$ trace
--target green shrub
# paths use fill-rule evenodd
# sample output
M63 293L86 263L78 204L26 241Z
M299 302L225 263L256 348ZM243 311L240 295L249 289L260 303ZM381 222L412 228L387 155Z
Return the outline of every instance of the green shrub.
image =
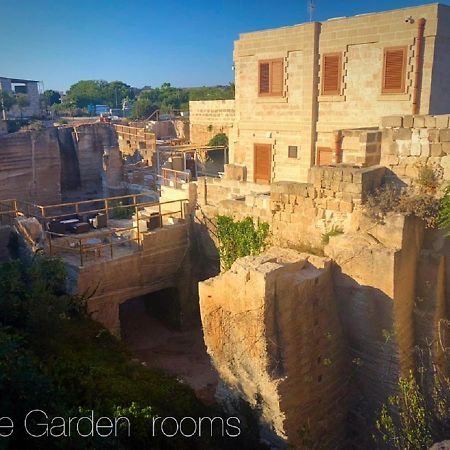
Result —
M421 193L426 193L431 195L435 194L441 184L443 175L442 167L430 164L425 164L420 162L415 165L418 171L418 175L414 182L418 186Z
M321 239L321 241L323 245L327 245L329 242L330 238L338 235L343 234L343 229L337 226L335 226L333 225L331 229L328 231L322 234Z
M218 133L220 134L216 134L208 143L208 146L222 146L227 147L228 145L228 138L226 134L224 133Z
M444 194L440 201L439 210L439 215L438 219L440 228L447 229L450 227L450 182L444 190ZM446 236L450 235L450 231L448 231Z
M364 211L366 215L376 222L383 223L386 215L391 212L413 215L423 220L427 228L435 228L438 224L440 204L440 200L433 195L422 191L417 192L413 187L401 189L392 184L387 184L375 190L373 194L369 195L364 205Z
M234 221L231 217L218 215L216 220L217 230L217 236L219 243L219 251L222 269L228 270L237 258L252 255L256 255L264 250L269 233L269 225L266 223L260 223L255 227L252 218L248 217L240 221Z

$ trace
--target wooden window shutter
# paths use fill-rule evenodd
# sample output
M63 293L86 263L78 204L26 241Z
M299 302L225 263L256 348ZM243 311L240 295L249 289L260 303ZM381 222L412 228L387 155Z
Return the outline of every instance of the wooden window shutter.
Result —
M283 95L284 75L284 69L282 60L277 60L272 62L271 73L271 95Z
M341 79L342 57L342 53L335 53L333 54L327 54L323 55L322 62L322 95L341 95Z
M282 96L284 92L284 64L283 59L277 59L273 60L259 61L259 96Z
M385 93L404 93L405 89L406 65L406 47L397 47L393 48L386 48L384 51L383 77L382 92Z
M259 93L262 94L270 94L270 63L266 62L268 63L260 63L259 68Z

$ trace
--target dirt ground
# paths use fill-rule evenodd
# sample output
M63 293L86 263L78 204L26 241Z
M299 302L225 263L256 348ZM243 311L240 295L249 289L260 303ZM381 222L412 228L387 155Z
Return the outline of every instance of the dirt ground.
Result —
M140 361L148 367L160 368L176 376L191 386L202 401L209 404L215 402L214 395L218 381L218 375L211 363L204 344L201 326L184 331L170 329L147 313L142 299L136 299L127 302L121 306L121 318L122 338L130 350L136 357Z

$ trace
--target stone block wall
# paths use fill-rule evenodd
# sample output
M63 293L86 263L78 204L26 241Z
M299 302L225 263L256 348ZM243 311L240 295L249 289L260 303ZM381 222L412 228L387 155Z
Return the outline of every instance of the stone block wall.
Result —
M333 131L340 129L368 127L376 127L383 116L395 114L412 114L414 75L417 70L415 57L419 18L425 18L422 73L419 104L421 114L434 113L443 108L450 112L450 98L439 99L432 91L444 92L450 88L449 80L443 78L446 55L449 51L448 34L448 7L435 4L360 15L352 17L345 17L324 21L321 27L319 52L321 56L325 53L342 53L342 89L340 95L318 95L318 121L317 125L318 139L317 147L333 147ZM392 94L383 94L381 89L383 68L384 49L398 46L407 48L406 80L404 93ZM442 68L438 77L436 70L437 66ZM406 21L406 17L412 17L412 22ZM322 60L319 71L322 78Z
M418 176L418 164L427 164L442 168L444 180L450 180L450 115L418 115L414 116L407 115L403 116L390 116L382 119L382 136L380 164L385 166L392 171L392 175L408 183Z
M263 255L238 259L230 270L199 284L200 304L205 343L212 360L222 379L230 390L224 396L244 398L255 410L261 419L262 436L278 448L279 441L287 441L296 448L303 448L300 430L304 427L309 428L309 438L324 448L338 448L345 436L346 408L348 393L348 362L333 292L330 260L298 253L291 250L272 248Z
M229 137L235 118L235 100L211 100L209 101L190 101L189 104L190 142L196 144L205 145L209 142L211 138L220 133L224 133Z
M341 150L342 154L341 160L343 164L355 165L363 167L376 165L380 163L381 143L381 132L377 130L342 130Z
M280 182L270 184L270 191L256 190L266 187L264 186L230 180L203 178L198 181L198 202L211 218L217 214L229 215L237 219L252 217L255 221L269 222L274 242L279 245L306 243L319 244L322 235L335 227L347 230L351 227L352 212L361 205L369 193L381 185L386 169L380 166L360 168L341 166L316 166L310 170L310 183Z
M242 34L235 43L234 52L236 95L236 121L230 141L230 162L247 166L249 182L254 180L254 144L271 144L271 181L292 181L307 182L308 170L312 164L316 116L317 62L317 54L320 24L308 23L295 26ZM284 91L282 96L258 96L258 84L259 60L282 59L284 67ZM289 146L297 146L297 156L289 158Z

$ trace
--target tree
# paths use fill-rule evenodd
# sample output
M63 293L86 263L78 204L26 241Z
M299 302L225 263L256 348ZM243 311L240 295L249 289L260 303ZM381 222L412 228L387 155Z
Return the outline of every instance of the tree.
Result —
M130 86L120 81L114 81L109 83L103 80L81 80L71 86L67 93L67 98L80 108L84 108L91 104L106 104L111 107L120 107L122 100L127 97L132 98L134 97L134 92Z
M149 117L152 113L158 109L158 104L154 103L149 99L144 97L139 97L134 103L132 109L132 116L137 119Z
M6 112L10 110L16 103L16 98L11 94L7 92L0 90L0 109L3 113L3 119L7 120L6 119Z
M20 93L15 95L17 104L18 108L19 107L21 115L21 118L23 118L23 109L29 106L30 105L30 101L29 100L28 95Z
M43 96L45 100L46 105L48 106L52 106L53 104L57 104L61 103L61 97L59 92L51 89L49 90L44 91Z
M121 81L112 81L105 86L103 92L104 102L111 107L120 108L124 99L127 98L134 99L134 93L130 86L126 84Z

